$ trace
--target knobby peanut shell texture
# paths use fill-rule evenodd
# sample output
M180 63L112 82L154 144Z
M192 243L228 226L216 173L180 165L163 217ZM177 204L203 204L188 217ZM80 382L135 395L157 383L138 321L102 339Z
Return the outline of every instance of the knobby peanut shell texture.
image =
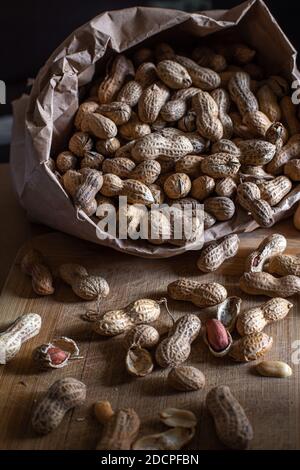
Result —
M225 386L219 386L210 390L206 398L206 405L213 418L217 434L222 443L223 443L228 447L234 449L246 449L253 438L253 430L244 410L240 404L230 391L229 387Z
M81 382L73 378L65 378L57 381L51 386L43 399L38 404L33 412L32 421L33 429L39 434L48 434L58 427L64 416L67 411L84 403L86 396L86 386Z
M272 347L273 343L273 338L262 332L254 333L250 335L247 335L238 340L234 342L229 352L229 356L235 360L235 361L242 362L254 361L265 355Z
M201 326L201 322L197 316L190 314L188 314L178 320L171 329L167 338L162 341L158 346L156 350L156 355L155 355L157 363L162 367L174 367L179 365L185 361L189 357L191 350L191 344L199 334Z
M167 381L170 387L176 390L181 391L191 391L200 390L204 388L205 384L205 377L203 373L198 369L194 367L190 366L186 366L182 365L183 366L178 366L172 369L168 374Z
M236 327L239 334L242 336L260 332L264 329L264 327L270 323L284 319L287 315L293 306L293 304L287 300L279 297L275 297L262 305L243 312L237 317Z

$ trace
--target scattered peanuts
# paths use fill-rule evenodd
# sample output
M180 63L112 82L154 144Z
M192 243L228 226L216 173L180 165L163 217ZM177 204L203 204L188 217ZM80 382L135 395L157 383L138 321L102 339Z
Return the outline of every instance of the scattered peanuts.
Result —
M101 219L101 207L110 202L117 214L126 213L132 233L148 218L158 230L158 238L149 233L148 240L151 244L189 245L210 228L222 223L229 225L242 213L263 228L271 228L277 219L276 214L300 180L300 124L287 80L279 76L267 77L262 67L253 62L256 51L244 44L198 46L186 56L180 55L166 42L153 48L141 47L130 56L120 53L111 58L104 79L95 85L93 94L79 105L66 150L60 149L55 159L49 161L49 168L59 180L64 196L72 201L77 216ZM185 363L190 357L193 342L199 337L215 357L226 357L238 362L256 361L272 349L273 337L263 331L266 326L285 318L293 306L286 298L300 293L300 256L286 254L287 240L283 235L275 233L265 238L247 258L239 283L242 293L274 297L265 303L241 312L242 297L227 297L227 289L220 283L184 278L173 281L166 288L171 299L191 302L198 312L184 314L175 321L169 311L173 324L166 337L160 338L160 332L151 324L160 318L162 304L168 310L166 298L158 300L141 298L124 307L100 313L98 304L92 328L97 335L111 337L123 334L119 342L124 348L123 367L137 381L153 372L156 363L163 368L170 368L162 376L169 387L178 392L202 391L205 386L205 376L200 370ZM138 438L141 421L135 410L130 408L113 409L109 401L103 400L94 404L94 415L104 428L96 450L179 450L194 438L197 416L189 410L168 407L160 412L160 421L172 429ZM230 449L247 449L253 437L253 430L244 410L227 386L221 385L209 390L205 404L213 419L218 437ZM37 434L47 434L57 429L67 411L85 403L86 385L74 378L64 378L55 382L35 408L32 417L32 426ZM100 301L109 295L110 288L106 279L89 273L84 266L69 263L59 266L59 275L80 299ZM41 326L41 316L31 313L19 316L15 323L0 335L0 364L6 364L18 353L23 343L39 333ZM62 369L72 359L79 359L79 349L75 341L63 336L38 346L33 352L32 359L42 369ZM213 273L227 260L236 256L239 248L239 236L226 230L227 235L209 242L200 252L196 264L201 273ZM32 289L39 295L54 294L53 277L41 254L33 249L27 251L21 261L21 270L32 278ZM254 367L261 377L289 378L293 372L289 365L279 360L264 360ZM189 205L194 215L202 203L204 224L196 217L191 235L176 239L174 226ZM174 210L170 220L158 209L152 210L153 203L159 206L164 202ZM294 226L300 230L300 205L294 213ZM127 197L126 209L118 205L118 197ZM136 208L135 204L144 206L145 213Z

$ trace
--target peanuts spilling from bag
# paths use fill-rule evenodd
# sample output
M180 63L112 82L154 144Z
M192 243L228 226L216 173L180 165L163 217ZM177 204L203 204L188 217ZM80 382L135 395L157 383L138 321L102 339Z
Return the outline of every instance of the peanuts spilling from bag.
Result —
M97 221L109 213L121 211L127 216L129 237L139 227L152 228L145 238L154 244L171 243L178 245L194 242L203 231L216 223L229 220L235 215L238 208L249 213L260 227L269 227L273 225L281 203L300 179L300 123L291 96L290 84L281 76L269 76L256 62L256 52L244 44L232 44L226 47L218 46L214 48L198 47L182 56L168 44L160 43L154 49L140 48L131 56L120 54L115 57L104 80L91 86L89 95L79 107L74 122L74 132L69 141L68 148L51 161L51 166L76 208ZM187 236L176 237L174 227L188 205L192 208L192 224ZM163 202L174 210L168 218L160 206ZM125 207L119 208L119 195L127 198ZM155 236L151 236L154 227Z

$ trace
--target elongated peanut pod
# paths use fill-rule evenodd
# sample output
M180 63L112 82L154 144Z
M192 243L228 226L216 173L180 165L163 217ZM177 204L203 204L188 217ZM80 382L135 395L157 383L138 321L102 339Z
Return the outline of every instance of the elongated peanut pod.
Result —
M255 333L261 332L265 326L276 321L278 321L286 317L290 310L293 306L293 304L285 299L277 297L268 301L262 305L243 312L239 315L237 319L236 326L237 330L241 336L248 335Z
M287 244L287 240L283 235L279 234L273 234L263 239L263 240L259 245L257 249L248 256L245 263L245 272L258 272L263 270L264 265L271 257L281 253L285 251Z
M232 394L228 386L219 386L210 390L206 398L206 405L214 420L217 434L220 440L227 446L234 449L246 449L253 438L253 430L244 410L240 404Z
M40 316L35 313L29 313L23 315L16 319L14 323L5 331L0 334L0 364L5 364L15 357L20 350L22 344L38 334L40 330L42 321Z
M201 271L206 272L211 272L217 270L223 263L227 259L234 257L237 253L239 245L239 239L237 235L227 235L220 240L209 243L208 246L203 249L197 261L197 266Z
M243 291L249 294L254 295L265 295L271 297L278 297L286 298L296 294L300 294L300 278L296 276L292 275L288 275L280 278L276 278L269 273L259 272L253 272L251 273L244 273L240 280L240 286Z
M81 382L74 378L65 378L57 381L51 386L43 399L38 404L33 413L32 420L33 429L39 434L47 434L49 433L58 427L67 411L84 403L86 396L86 386Z
M181 364L189 357L191 350L191 344L199 334L201 326L201 321L197 316L190 314L191 315L186 315L178 320L170 331L168 338L164 339L158 346L156 352L156 360L161 367L166 367L170 366L174 367Z

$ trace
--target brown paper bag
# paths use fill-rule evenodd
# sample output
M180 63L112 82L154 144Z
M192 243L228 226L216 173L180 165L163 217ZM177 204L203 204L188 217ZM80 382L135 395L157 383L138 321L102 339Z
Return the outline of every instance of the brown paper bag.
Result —
M14 113L14 123L11 150L11 167L14 186L21 203L26 210L31 220L43 223L51 227L87 240L139 256L148 257L170 257L196 247L187 245L183 247L167 246L154 246L146 241L120 240L111 237L102 242L96 237L96 224L86 216L79 220L72 202L47 166L48 159L66 148L72 126L72 120L78 107L79 89L91 81L95 73L103 72L108 57L116 52L121 52L141 44L148 45L163 40L175 40L188 43L192 36L200 39L209 35L220 36L229 34L240 41L244 41L258 51L258 60L266 67L269 74L284 74L289 80L300 77L296 67L296 52L264 4L262 0L251 0L227 11L211 11L195 13L155 8L138 7L103 13L78 29L65 40L51 56L39 73L34 83L30 96L25 95L13 103ZM217 224L205 232L206 241L234 232L248 232L257 228L257 224L243 211L239 209L234 218L226 222ZM290 215L296 202L300 199L300 185L281 202L276 211L276 221Z

